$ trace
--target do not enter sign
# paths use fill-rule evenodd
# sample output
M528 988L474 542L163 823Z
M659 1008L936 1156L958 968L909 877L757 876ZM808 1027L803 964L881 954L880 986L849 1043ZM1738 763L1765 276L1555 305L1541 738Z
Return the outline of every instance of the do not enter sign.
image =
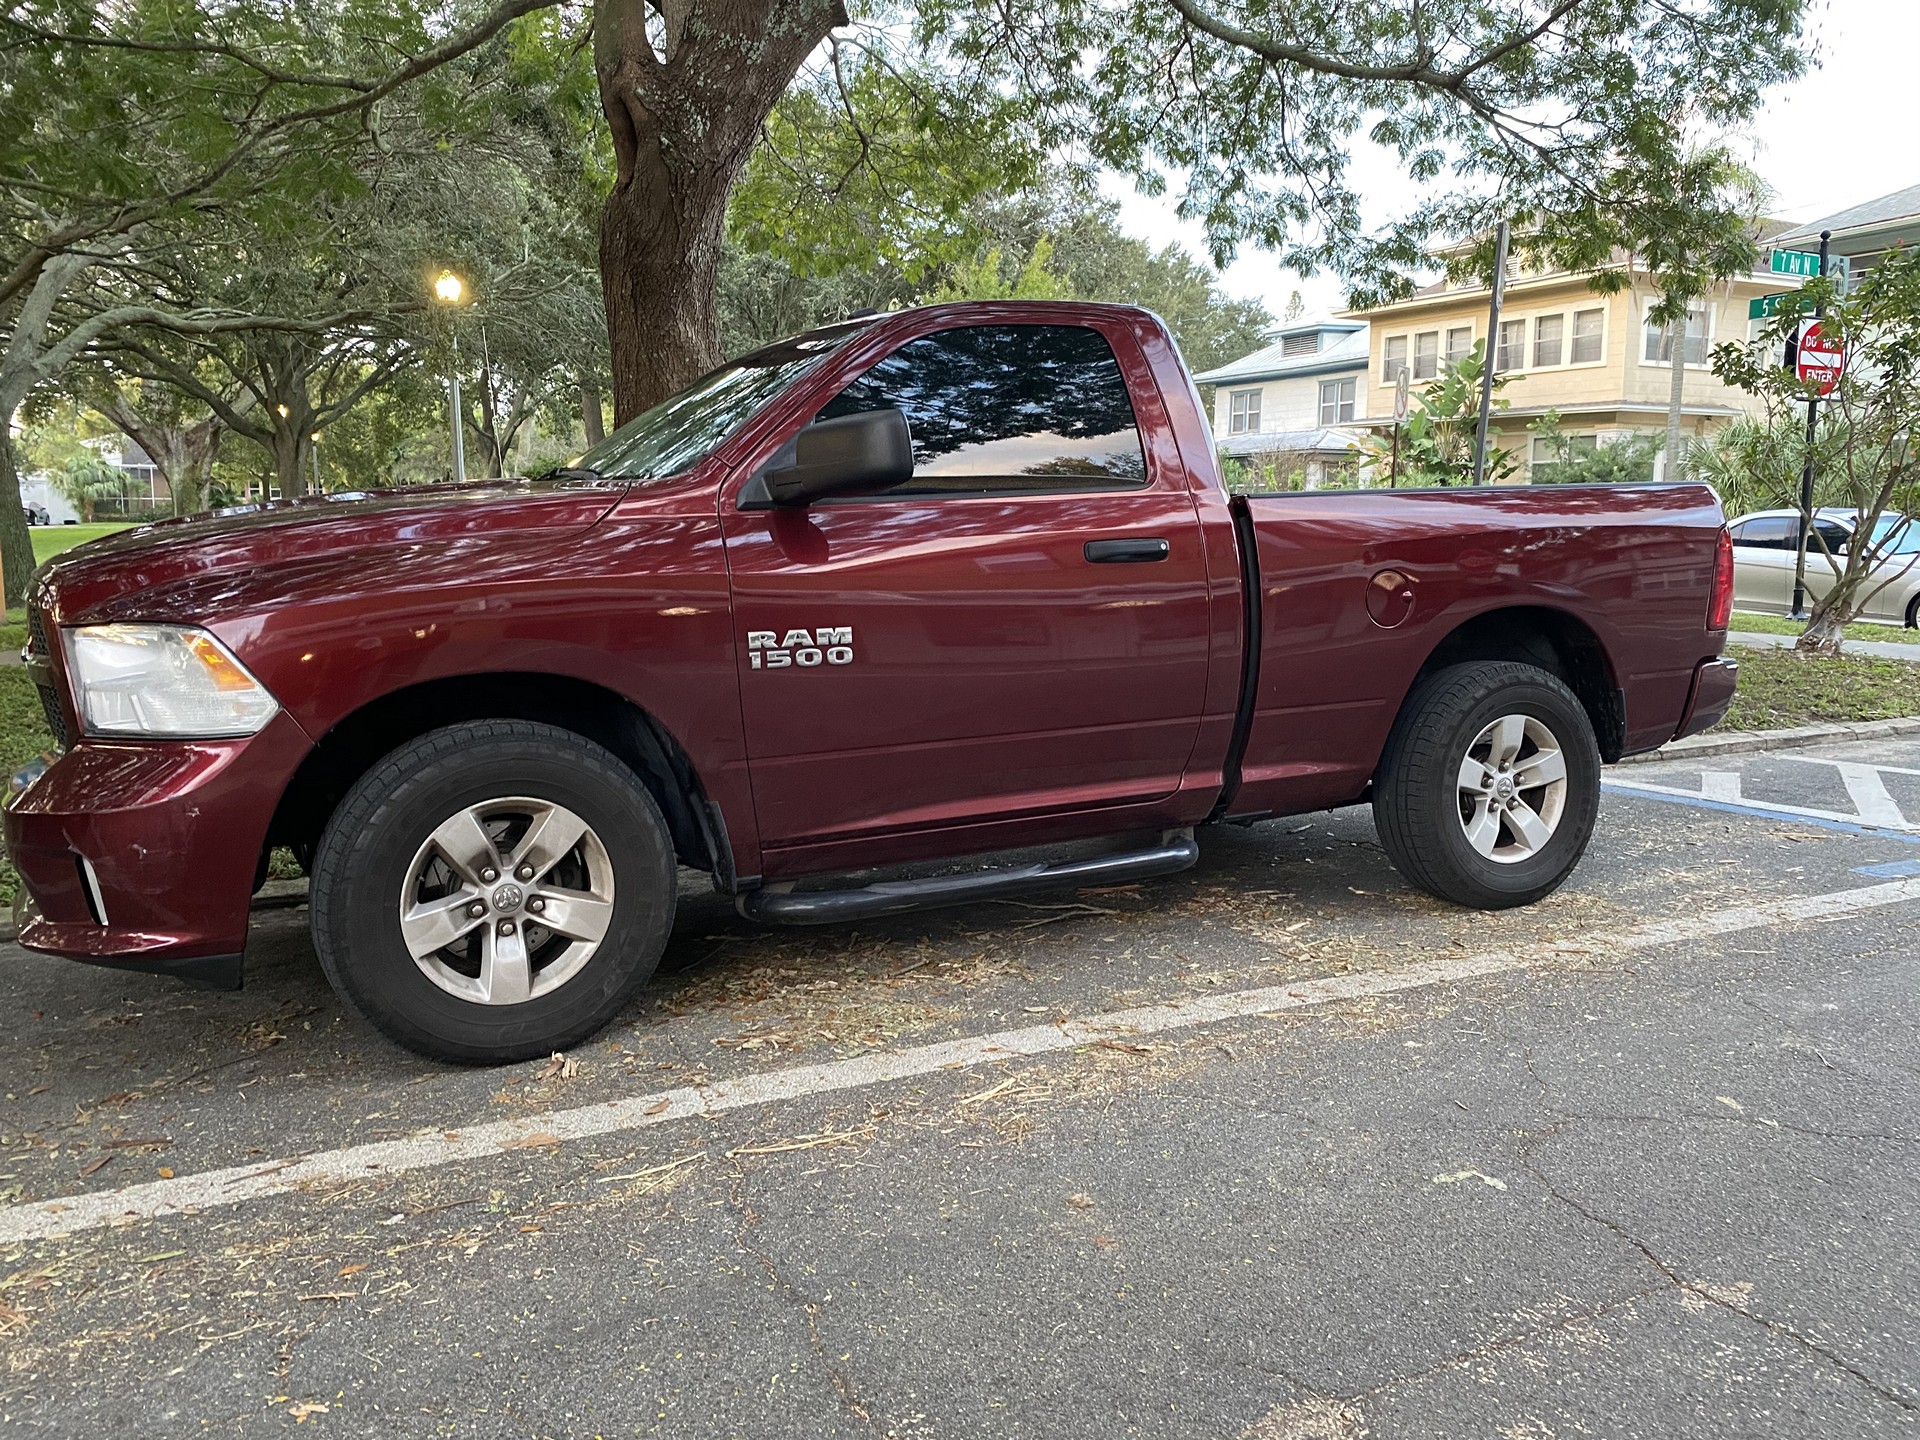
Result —
M1800 379L1815 386L1819 395L1826 396L1836 387L1844 371L1844 354L1838 337L1825 332L1820 321L1809 321L1802 328L1797 344L1797 373Z

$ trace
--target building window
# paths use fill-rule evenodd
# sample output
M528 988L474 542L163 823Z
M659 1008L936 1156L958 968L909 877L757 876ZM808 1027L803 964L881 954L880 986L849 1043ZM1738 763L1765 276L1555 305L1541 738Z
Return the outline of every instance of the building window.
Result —
M1570 360L1574 364L1600 363L1604 356L1604 310L1596 308L1574 312L1573 320L1573 336Z
M1690 308L1686 330L1683 364L1704 365L1708 362L1709 344L1709 312L1703 304ZM1670 364L1673 356L1673 326L1653 326L1650 322L1644 326L1644 341L1643 358L1646 363Z
M1316 353L1319 348L1319 332L1309 332L1304 334L1290 335L1283 338L1282 347L1283 356L1288 357Z
M1471 326L1449 328L1446 334L1445 358L1449 364L1457 364L1465 360L1471 352L1473 345L1473 331Z
M1412 375L1414 380L1429 380L1437 377L1440 333L1437 331L1419 333L1413 339L1413 362Z
M1535 336L1534 340L1533 363L1536 368L1557 367L1562 363L1565 315L1555 314L1536 317L1534 324Z
M1257 389L1230 392L1229 434L1255 433L1260 429L1260 405L1261 391Z
M1384 342L1382 378L1385 383L1395 383L1401 373L1407 369L1408 338L1404 335L1387 338Z
M1319 417L1321 426L1331 426L1354 421L1357 385L1354 377L1322 381L1319 388Z
M1510 320L1501 322L1498 333L1498 343L1495 363L1496 371L1518 370L1525 367L1527 322L1523 320Z

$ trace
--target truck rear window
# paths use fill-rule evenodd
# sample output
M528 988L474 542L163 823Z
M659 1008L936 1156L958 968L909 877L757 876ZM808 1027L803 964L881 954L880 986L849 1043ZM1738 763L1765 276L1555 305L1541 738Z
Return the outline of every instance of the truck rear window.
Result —
M1105 337L1089 327L1069 325L995 325L948 329L907 342L851 383L819 412L820 420L893 406L906 413L913 444L916 476L910 486L893 487L885 494L1045 493L1144 487L1148 481L1140 437L1123 375Z

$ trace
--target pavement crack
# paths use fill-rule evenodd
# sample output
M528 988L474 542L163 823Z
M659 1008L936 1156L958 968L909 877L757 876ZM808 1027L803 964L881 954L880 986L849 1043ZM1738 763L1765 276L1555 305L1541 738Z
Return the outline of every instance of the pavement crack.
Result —
M1789 1339L1855 1381L1874 1396L1910 1413L1920 1412L1920 1403L1880 1382L1824 1344L1781 1321L1757 1313L1730 1297L1725 1290L1686 1279L1626 1226L1599 1213L1575 1197L1559 1189L1528 1155L1521 1155L1520 1163L1544 1188L1549 1195L1595 1225L1605 1229L1638 1252L1672 1287L1700 1302L1716 1306L1774 1334Z
M736 1178L730 1198L741 1220L733 1236L735 1247L762 1267L779 1293L804 1316L810 1345L819 1364L845 1409L875 1435L885 1440L894 1433L877 1421L868 1405L860 1397L851 1379L829 1353L819 1327L820 1303L807 1298L787 1277L770 1255L753 1243L748 1236L762 1224L762 1218L746 1197L746 1177L743 1171Z

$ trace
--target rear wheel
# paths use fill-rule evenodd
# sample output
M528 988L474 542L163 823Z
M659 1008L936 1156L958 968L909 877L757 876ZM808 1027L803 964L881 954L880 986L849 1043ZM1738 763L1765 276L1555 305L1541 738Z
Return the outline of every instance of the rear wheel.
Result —
M1392 731L1375 781L1373 809L1383 846L1406 879L1439 898L1478 908L1496 909L1532 903L1558 887L1583 855L1597 817L1601 761L1589 716L1561 680L1537 667L1506 661L1451 666L1432 676L1410 696Z
M314 855L311 928L324 971L347 1002L398 1043L434 1058L500 1064L564 1049L605 1026L652 973L666 942L675 903L675 864L667 828L651 795L616 757L591 741L560 728L518 721L480 721L434 731L394 751L356 784L333 815Z

